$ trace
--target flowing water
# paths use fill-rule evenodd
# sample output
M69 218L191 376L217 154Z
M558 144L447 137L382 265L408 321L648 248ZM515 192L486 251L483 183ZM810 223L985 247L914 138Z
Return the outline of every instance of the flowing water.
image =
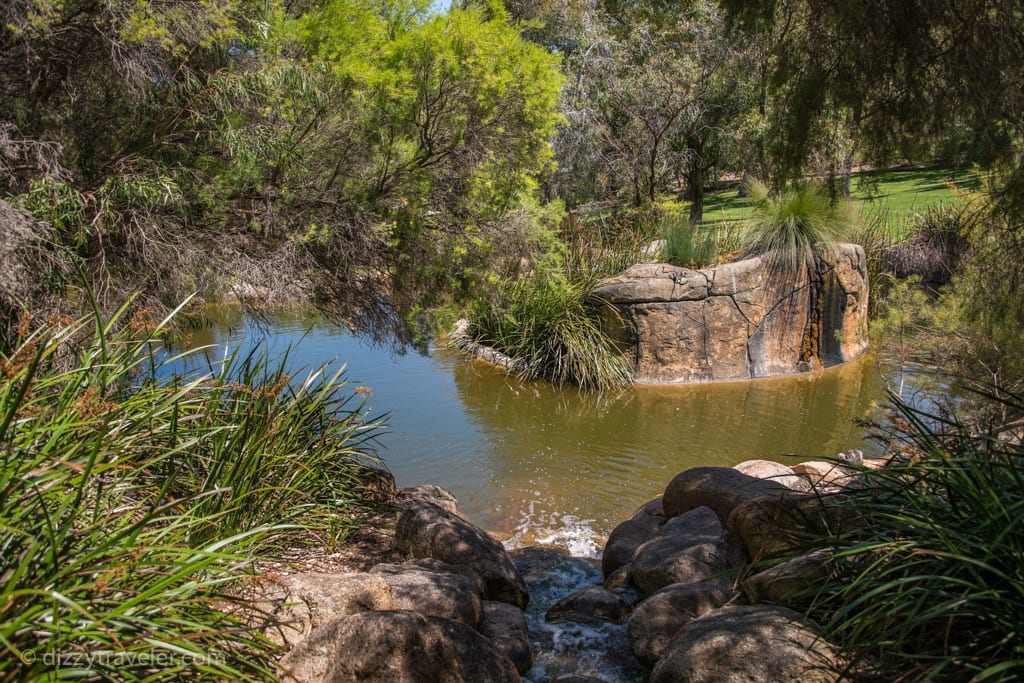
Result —
M698 465L733 465L748 459L763 458L791 464L853 448L875 453L858 423L883 396L882 379L870 358L812 374L756 381L677 386L639 386L614 394L597 395L537 382L520 382L489 366L448 349L432 349L428 355L395 353L392 349L363 342L342 329L306 312L279 312L260 325L230 307L210 310L210 325L193 333L193 345L211 345L210 358L221 357L227 347L252 345L259 338L272 354L289 350L293 367L313 369L329 362L334 368L347 363L347 376L354 386L370 387L369 417L387 416L387 426L379 438L379 454L402 486L426 483L442 485L456 494L462 515L503 538L510 549L538 544L562 547L578 558L598 558L604 537L641 504L657 496L676 473ZM544 653L530 678L536 680L565 671L604 671L607 680L630 680L629 667L575 651L581 642L602 638L604 652L622 648L622 627L597 629L545 626L541 607L578 587L599 582L600 574L592 562L577 559L543 569L530 587L535 601L530 627Z

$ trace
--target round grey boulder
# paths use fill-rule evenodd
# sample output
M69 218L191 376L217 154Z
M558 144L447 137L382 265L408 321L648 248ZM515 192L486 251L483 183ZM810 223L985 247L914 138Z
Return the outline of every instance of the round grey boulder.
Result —
M402 511L396 526L395 547L414 558L432 558L449 564L468 566L482 578L486 586L486 599L507 602L523 609L528 604L529 595L522 577L503 546L479 528L453 513L429 502L413 501Z
M689 583L666 586L652 595L638 606L631 616L627 626L627 632L632 650L637 658L647 666L654 666L663 656L667 647L679 630L694 620L724 605L736 596L735 592L715 584L703 583Z
M634 554L632 565L632 580L643 594L649 595L670 584L699 582L727 571L729 567L727 554L723 545L724 530L716 515L710 508L701 507L682 514L663 525L656 537L640 546Z
M799 681L803 683L828 683L838 680L839 658L814 627L803 620L797 612L778 606L754 605L719 609L692 621L679 631L652 672L649 683L749 683L765 681Z
M725 522L736 507L744 502L768 496L779 496L791 493L791 489L777 482L752 476L730 467L696 467L680 473L669 484L663 497L664 510L667 517L672 518L693 509L704 506L714 511L721 521Z

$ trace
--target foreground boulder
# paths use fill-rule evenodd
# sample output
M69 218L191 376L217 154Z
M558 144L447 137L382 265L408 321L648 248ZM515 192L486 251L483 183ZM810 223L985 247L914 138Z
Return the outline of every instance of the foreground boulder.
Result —
M520 674L524 674L531 668L533 663L531 646L525 616L521 609L507 603L491 601L483 601L483 616L478 631L489 639L500 652L511 660Z
M791 493L791 489L775 481L754 477L729 467L699 467L686 470L674 477L665 490L663 503L666 516L671 518L704 505L712 510L724 524L738 505L751 500L772 496L779 497Z
M529 596L525 583L503 546L480 529L453 513L429 502L414 500L401 512L396 526L395 547L415 558L433 558L449 564L468 566L482 578L486 586L486 599L510 603L522 609L528 604Z
M830 554L826 551L819 551L796 557L754 574L743 581L742 590L751 603L765 602L785 603L796 595L811 588L817 583L827 577L828 573L826 565Z
M560 600L548 610L545 616L545 620L550 623L569 621L584 623L593 623L603 621L618 624L631 609L621 597L601 586L590 586L574 593Z
M282 659L279 666L282 680L300 683L440 683L516 682L520 680L515 667L487 638L465 624L408 611L375 611L340 617L323 624Z
M609 536L602 554L602 572L606 578L611 576L615 571L631 562L633 554L639 546L653 538L666 521L661 496L638 508L626 521L616 526Z
M655 538L641 545L634 554L631 568L633 581L643 594L651 594L669 584L701 582L730 569L723 526L714 512L709 507L699 507L672 519L663 525Z
M821 637L818 631L792 610L775 606L755 605L720 609L692 621L679 631L652 672L650 683L746 683L766 681L799 681L803 683L824 683L838 680L839 656Z
M371 569L371 574L379 575L390 587L397 609L415 611L430 617L439 617L461 622L474 628L479 624L482 614L481 598L477 582L465 575L406 565L381 564Z
M706 583L673 584L659 590L638 606L631 616L628 624L627 631L631 647L636 657L647 666L652 666L663 656L668 645L679 631L690 622L724 605L735 597L735 592L718 585Z
M826 529L835 532L850 528L862 522L856 510L847 505L842 505L841 493L823 494L810 493L781 496L773 495L746 501L734 509L727 521L727 527L741 539L750 557L755 561L765 558L797 551L808 542L809 534L824 533Z
M751 477L773 481L793 490L808 492L811 488L808 479L798 474L794 468L772 461L760 459L743 461L732 468Z
M458 514L458 502L456 497L448 490L440 486L428 484L404 487L397 491L397 496L394 502L400 507L404 507L415 501L431 503L454 514Z
M272 585L265 587L263 596L269 609L274 612L280 623L266 635L273 641L288 646L294 645L310 634L318 626L336 617L374 610L393 610L399 607L390 585L383 577L360 573L338 574L316 573L301 573L280 578Z

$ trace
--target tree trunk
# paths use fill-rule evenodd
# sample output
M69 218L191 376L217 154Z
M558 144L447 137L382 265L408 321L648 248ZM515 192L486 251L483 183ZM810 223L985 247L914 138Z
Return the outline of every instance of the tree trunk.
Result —
M850 137L849 146L843 162L841 190L841 195L848 198L851 194L852 173L854 158L855 143L861 119L861 110L858 105L853 110L850 128Z
M703 153L703 141L696 138L691 138L686 141L689 148L693 155L693 159L688 168L686 177L690 202L689 220L692 225L702 224L703 216L706 178L705 157Z
M702 165L699 163L690 169L687 175L691 202L689 216L689 220L691 224L696 225L702 223L703 215L705 192L705 173Z

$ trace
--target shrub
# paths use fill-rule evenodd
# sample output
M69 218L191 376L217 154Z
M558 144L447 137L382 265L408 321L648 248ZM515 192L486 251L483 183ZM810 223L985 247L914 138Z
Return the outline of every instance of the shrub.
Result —
M713 264L716 258L718 247L712 235L701 231L700 226L691 224L688 220L681 217L666 217L661 224L661 237L663 244L661 255L662 260L675 265L699 269Z
M907 239L889 246L880 254L885 271L900 279L915 275L928 285L935 286L948 283L958 268L968 249L968 237L972 229L972 223L976 218L969 205L942 205L930 207L922 212L913 215L910 222L910 233Z
M749 185L749 195L754 205L754 216L747 222L742 239L743 249L746 255L764 255L770 270L782 274L795 274L811 268L820 250L827 248L829 243L841 240L853 223L852 214L845 203L833 204L822 188L810 183L797 183L781 194L773 195L764 184L756 181Z
M1013 429L991 428L987 434L968 429L953 418L927 414L895 400L896 426L890 435L902 455L885 469L864 472L864 486L839 497L840 504L864 520L862 525L818 539L817 546L832 551L831 578L816 590L812 611L852 655L851 672L866 663L886 680L1019 680L1024 671L1024 454L1019 433L1007 440Z
M478 306L462 339L462 344L472 341L496 348L517 361L526 369L520 373L525 379L544 378L559 384L572 383L588 389L610 389L628 384L632 379L630 367L603 330L599 313L587 300L590 289L588 281L570 282L556 276L539 275L532 278L517 280L504 287L496 304Z
M261 634L261 625L238 596L256 556L273 558L276 544L300 544L312 534L341 538L352 526L352 506L360 500L365 446L377 425L361 421L359 405L349 407L342 377L315 372L299 383L284 375L284 362L268 365L259 355L230 358L207 374L179 377L169 373L158 336L170 320L154 323L141 314L125 321L124 308L109 320L57 321L23 337L11 353L0 357L0 643L0 679L31 680L70 677L106 680L273 679L277 651Z

